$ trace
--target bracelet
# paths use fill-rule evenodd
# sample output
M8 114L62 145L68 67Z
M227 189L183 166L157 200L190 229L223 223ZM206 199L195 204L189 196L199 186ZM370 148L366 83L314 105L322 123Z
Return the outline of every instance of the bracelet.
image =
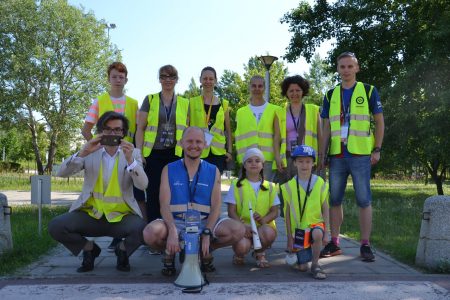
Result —
M381 151L381 147L375 147L372 151L372 153L380 153Z

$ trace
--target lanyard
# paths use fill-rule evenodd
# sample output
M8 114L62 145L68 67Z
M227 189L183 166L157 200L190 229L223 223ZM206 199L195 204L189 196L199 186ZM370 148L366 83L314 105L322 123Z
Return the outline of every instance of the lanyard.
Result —
M214 94L211 100L211 104L210 102L209 107L207 115L205 121L207 128L209 125L209 123L211 111L214 100ZM204 98L202 94L202 99L204 104Z
M297 187L297 194L299 206L300 214L300 223L301 223L303 215L306 209L306 205L307 201L310 191L309 192L312 177L312 173L309 178L304 201L303 210L302 207L300 197L299 179L297 174L297 181L296 179Z
M301 109L302 108L300 105L300 110L297 122L296 122L293 114L292 107L293 106L289 105L289 108L293 123L294 123L295 130L296 130L298 136L298 128L300 123L300 119Z
M341 115L342 121L343 119L345 123L345 119L350 110L350 104L351 100L350 98L347 107L344 102L343 89L342 84L340 87L341 112Z
M162 95L160 92L160 98L165 110L166 116L166 123L169 122L171 116L173 104L175 96L175 93L173 96L171 100L170 106L168 109L165 105L163 100L162 99Z
M183 159L183 165L185 169L187 178L189 185L189 202L192 203L194 202L194 199L196 191L197 184L198 182L199 174L201 167L201 161L192 181L190 180L188 171ZM194 181L195 179L195 183Z

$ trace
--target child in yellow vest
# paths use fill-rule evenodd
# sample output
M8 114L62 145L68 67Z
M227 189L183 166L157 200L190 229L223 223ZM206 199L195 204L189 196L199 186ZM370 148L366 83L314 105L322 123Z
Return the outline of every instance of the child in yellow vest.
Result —
M246 231L244 236L240 241L233 245L233 250L235 254L233 258L233 264L238 265L243 265L245 256L253 246L254 251L253 255L259 268L266 268L270 266L265 254L265 250L272 245L277 235L275 220L278 216L280 202L273 183L265 180L263 174L264 155L258 148L251 148L246 151L243 160L243 164L240 178L233 182L227 195L224 201L228 206L228 216L245 224ZM252 216L257 230L252 229L251 220ZM258 241L253 239L258 237L260 244L258 247Z
M311 262L311 271L315 279L326 279L326 274L321 268L318 263L321 248L327 241L327 236L325 232L325 224L328 223L329 216L328 205L328 186L321 177L312 174L312 170L315 162L315 151L311 146L301 145L295 148L291 155L297 170L297 175L289 181L281 186L284 202L284 212L286 225L287 241L287 248L290 253L286 259L288 263L294 257L293 264L298 265L299 271L306 271L308 262Z

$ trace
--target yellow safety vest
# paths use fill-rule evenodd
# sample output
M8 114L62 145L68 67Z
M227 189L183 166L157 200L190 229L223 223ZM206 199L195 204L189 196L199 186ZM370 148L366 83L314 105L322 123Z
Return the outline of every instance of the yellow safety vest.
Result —
M304 144L305 144L314 148L315 152L318 153L318 142L317 129L318 122L319 106L312 104L305 104L305 129ZM285 103L287 104L281 109L277 113L280 124L281 140L280 155L283 161L283 166L286 167L287 166L286 155L287 140L286 129L286 124L288 108L289 103ZM273 166L276 168L276 165Z
M210 147L205 148L202 153L201 158L207 157L211 151L215 155L225 155L226 153L225 145L226 141L224 124L225 116L225 112L227 111L229 103L228 101L223 99L222 104L219 109L216 116L215 122L209 130L213 137ZM190 110L190 126L196 126L205 130L208 130L208 127L206 123L206 119L207 115L204 109L204 104L202 96L197 96L189 100Z
M260 189L258 193L257 198L254 190L246 178L241 182L242 186L238 188L236 184L238 180L233 181L234 189L234 198L236 199L236 203L237 215L243 220L245 224L250 224L249 201L251 202L252 210L262 216L267 215L273 205L276 193L274 190L274 184L270 182L265 180L262 184L268 189L265 191ZM275 220L273 220L267 224L276 230ZM257 223L258 227L262 224Z
M283 208L285 217L287 207L289 206L291 233L294 233L296 228L303 229L309 228L311 224L315 224L323 222L322 213L322 206L325 201L328 201L328 186L321 177L318 177L316 182L308 197L306 206L301 223L300 221L300 209L298 199L297 185L296 181L298 176L294 176L290 181L281 185L281 190L283 198L284 204ZM300 195L300 199L303 209L306 191L299 184Z
M280 107L274 104L268 103L258 124L257 124L256 119L249 105L242 107L237 111L236 118L237 126L235 132L235 139L237 154L237 159L239 163L242 163L245 152L250 148L259 148L262 152L266 161L274 161L274 155L273 150L274 128L273 123L276 112Z
M81 209L86 212L92 217L99 220L104 214L109 223L120 222L125 215L132 214L132 210L124 200L122 194L118 177L118 160L119 156L117 154L111 177L105 192L103 184L103 173L102 160L100 163L99 173L97 179L92 195L86 202Z
M353 154L364 155L370 155L374 145L374 138L370 126L370 113L369 109L368 96L365 90L363 83L357 82L352 95L350 103L350 120L347 144L348 151ZM331 99L329 99L330 105L329 117L331 130L331 136L330 155L336 155L341 153L341 86L339 85L334 88ZM372 85L369 94L370 94L373 88Z
M160 103L159 93L151 95L148 95L149 103L149 109L147 121L147 126L145 130L144 137L143 153L144 157L148 157L152 150L156 137L158 128ZM182 157L182 149L180 143L184 129L187 127L187 119L189 108L189 101L186 99L176 95L176 140L175 155Z
M126 99L124 115L128 119L129 123L129 129L124 139L129 142L133 143L134 138L136 130L136 113L138 110L138 101L125 95ZM99 111L99 117L101 117L105 112L110 111L114 111L114 109L109 93L106 92L98 97Z

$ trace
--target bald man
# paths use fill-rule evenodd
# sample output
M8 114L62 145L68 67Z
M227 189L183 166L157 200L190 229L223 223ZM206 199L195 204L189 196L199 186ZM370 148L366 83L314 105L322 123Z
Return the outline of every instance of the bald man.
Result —
M163 275L172 276L176 274L174 255L180 251L180 233L186 230L186 214L198 214L200 221L199 231L201 238L201 268L203 272L211 272L215 270L212 263L213 258L210 252L215 249L231 245L239 241L245 235L245 228L243 224L229 218L219 219L221 207L221 184L220 173L216 166L205 161L200 158L203 150L206 146L205 138L203 130L197 127L188 127L183 133L181 141L184 157L164 167L161 177L160 196L160 202L162 219L155 220L146 226L143 233L145 242L153 249L165 250L165 255L163 259L164 267L162 271Z

